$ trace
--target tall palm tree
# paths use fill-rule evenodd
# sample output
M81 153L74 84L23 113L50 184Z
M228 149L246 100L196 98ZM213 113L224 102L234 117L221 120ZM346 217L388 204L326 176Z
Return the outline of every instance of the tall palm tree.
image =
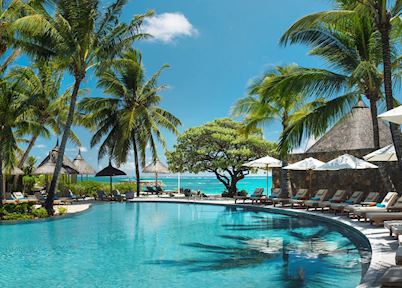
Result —
M0 80L0 205L2 205L3 195L4 197L3 185L4 169L9 171L15 166L16 160L16 154L18 150L18 137L16 133L19 129L24 129L28 124L25 115L29 110L31 106L31 100L29 96L23 94L18 88L18 82L9 81L6 77Z
M28 126L16 132L23 137L25 134L31 135L28 144L17 165L21 170L39 136L48 138L51 134L50 129L55 135L60 135L67 117L68 105L68 100L71 94L71 88L60 94L60 88L64 73L58 69L57 64L53 62L47 62L39 61L31 66L25 67L18 67L10 71L9 78L18 81L19 89L24 90L24 94L31 95L33 100L32 107L30 111ZM79 146L80 144L78 137L71 131L69 139ZM14 177L14 186L17 186L18 176Z
M309 107L318 105L321 99L303 104L304 100L306 99L306 95L301 93L284 93L283 89L271 89L267 90L266 87L271 87L271 84L276 82L282 78L292 74L300 68L296 65L289 65L285 66L277 66L274 71L268 72L260 79L250 86L249 95L244 98L239 100L232 109L233 116L244 116L243 120L246 125L247 129L252 129L258 126L268 123L274 119L279 120L282 126L282 131L286 131L291 123L290 120L293 115L302 115L311 108ZM286 169L282 169L281 174L281 186L284 191L289 190L288 179L288 174ZM287 166L287 161L286 156L288 152L288 148L282 147L280 153L282 160L283 167Z
M147 146L149 147L153 159L157 160L157 153L156 142L158 141L166 148L164 137L160 129L162 128L177 134L177 126L181 124L179 119L169 112L160 107L161 98L158 94L165 86L158 86L157 81L163 69L167 68L166 64L146 81L141 53L131 48L122 52L120 56L111 61L109 69L99 74L98 86L104 89L105 93L111 96L103 98L85 98L80 104L81 109L89 115L84 116L84 121L94 125L95 133L91 141L91 147L100 143L99 154L100 158L107 154L116 159L119 164L127 162L130 151L133 151L136 177L136 187L137 197L140 193L140 165L144 166L146 157Z
M392 83L393 81L392 72L391 43L390 36L393 23L401 25L400 17L402 12L402 0L357 0L362 6L366 7L371 11L373 20L381 36L383 63L384 87L387 109L390 110L394 108L394 103ZM402 170L402 138L399 125L390 122L390 127L393 140L398 160L400 170Z
M381 91L382 75L377 68L381 62L381 53L379 36L368 13L359 13L344 17L335 24L325 19L310 21L313 15L309 15L299 20L290 27L281 38L281 44L296 43L306 44L313 47L309 54L322 57L333 70L306 68L301 68L287 79L283 79L274 85L283 85L288 90L294 89L298 90L303 89L304 93L317 94L331 100L338 97L351 97L350 102L354 102L364 95L370 103L373 132L373 140L374 148L380 148L380 143L377 113L377 103L382 95ZM325 115L319 115L319 113L328 113L332 109L339 111L338 101L326 101L323 107L319 107L314 111L293 124L303 128L303 129L292 128L284 134L283 141L289 140L292 145L298 145L301 138L300 133L310 136L310 132L315 131L324 132L332 122L344 114L342 113L332 113ZM325 118L327 116L327 121L313 121L315 117ZM309 123L315 126L320 125L322 129L312 127L307 124ZM347 112L348 109L341 109ZM346 100L345 104L350 104ZM321 135L312 135L316 137Z
M103 63L111 58L123 49L132 45L133 41L146 37L138 31L144 18L153 14L152 10L144 15L134 16L130 23L121 23L118 18L127 0L117 0L105 9L102 8L103 2L99 0L61 0L56 2L56 6L46 10L42 5L35 3L26 8L28 15L15 21L13 27L17 36L15 43L30 55L40 58L49 58L57 62L73 76L74 82L70 100L70 104L54 172L45 205L49 215L53 215L53 198L57 188L65 150L75 112L78 93L82 83L86 77L89 69L93 67L99 70L105 67Z

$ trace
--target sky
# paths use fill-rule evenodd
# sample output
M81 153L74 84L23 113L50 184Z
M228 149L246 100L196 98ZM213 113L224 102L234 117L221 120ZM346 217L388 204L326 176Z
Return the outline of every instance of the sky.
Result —
M329 0L182 0L129 0L121 18L124 21L128 21L135 15L151 9L155 11L155 16L145 21L143 28L145 32L154 35L152 39L139 41L133 46L141 50L147 75L150 76L166 63L171 67L164 71L160 79L160 83L167 84L169 88L161 93L162 99L161 106L174 114L182 121L181 132L191 127L198 126L215 119L230 116L230 108L240 97L244 96L248 85L253 79L275 66L295 63L307 67L318 67L323 64L316 58L307 55L307 47L299 46L281 47L278 42L280 37L292 23L304 15L328 9L332 6ZM82 143L82 155L97 169L102 168L108 159L98 160L96 147L90 149L91 132L79 127L74 127L73 131L78 135ZM39 139L31 153L41 161L55 144L57 138L53 136L49 139ZM87 96L103 96L102 91L96 88L96 78L90 74L83 84L88 90ZM264 128L264 137L268 140L276 141L280 132L279 123L274 123ZM73 143L69 143L65 154L72 159L76 156L78 149ZM168 149L172 149L177 137L165 132ZM129 174L133 173L132 156L122 168ZM158 146L160 160L165 161L163 148ZM73 83L67 76L62 86L67 87Z

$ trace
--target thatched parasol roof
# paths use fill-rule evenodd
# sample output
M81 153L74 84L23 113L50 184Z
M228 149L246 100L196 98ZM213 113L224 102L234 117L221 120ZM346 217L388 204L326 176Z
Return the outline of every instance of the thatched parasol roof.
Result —
M47 157L39 164L37 168L34 172L33 174L39 175L43 174L47 175L49 174L53 174L55 169L56 160L58 156L59 150L58 142L55 147L50 151ZM79 174L78 170L73 163L68 157L64 155L63 159L63 163L61 171L61 174Z
M152 162L144 167L143 170L144 173L152 173L165 174L170 173L170 172L167 166L162 163L161 161L157 160L154 162Z
M109 160L109 165L97 173L96 174L95 176L97 177L106 176L115 176L128 175L123 171L118 169L112 166L111 162Z
M95 175L96 173L95 169L92 168L84 159L81 154L81 151L79 150L78 154L74 160L73 159L73 164L77 169L80 174L89 175Z
M19 168L17 167L15 167L11 169L11 171L6 169L4 172L5 175L14 175L12 176L19 175L24 175L24 171L23 171Z
M356 106L352 108L352 111L343 118L313 145L305 152L308 153L341 151L349 151L365 149L374 149L372 119L370 109L365 105L363 101L359 101ZM385 122L379 119L378 124L379 124L380 146L383 147L392 143L392 140L389 128Z

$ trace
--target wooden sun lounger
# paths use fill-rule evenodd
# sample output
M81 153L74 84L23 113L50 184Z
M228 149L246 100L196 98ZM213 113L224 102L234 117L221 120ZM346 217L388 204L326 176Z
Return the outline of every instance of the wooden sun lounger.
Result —
M386 221L402 220L402 212L368 212L370 213L366 213L365 218L369 220L369 222L373 225L378 225Z
M358 207L352 208L351 212L354 216L356 218L360 220L361 219L365 219L363 220L367 221L367 213L376 212L387 212L388 207L391 207L398 199L398 194L395 192L389 192L384 198L382 202L376 206L364 207Z
M329 192L328 189L321 189L317 191L317 193L309 200L305 201L305 206L308 211L310 209L308 208L313 208L317 209L320 202L328 200L329 196Z
M308 200L308 189L298 189L297 193L289 200L290 205L291 203L291 208L295 208L295 206L299 207L303 207L306 200Z
M334 212L335 214L336 215L339 211L341 214L343 213L345 208L350 205L354 205L360 202L362 199L364 195L364 192L360 191L356 191L355 190L349 198L349 199L342 203L331 203L330 208L330 210Z
M333 203L338 203L343 202L346 198L346 194L347 196L346 190L337 190L333 196L327 201L321 201L318 205L319 208L322 208L322 211L324 211L324 208L329 207Z

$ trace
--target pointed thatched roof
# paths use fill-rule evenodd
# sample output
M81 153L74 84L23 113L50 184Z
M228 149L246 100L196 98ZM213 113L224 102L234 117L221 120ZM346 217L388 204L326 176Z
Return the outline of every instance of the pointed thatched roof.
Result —
M39 175L42 174L53 174L55 167L56 160L58 156L59 151L59 147L58 142L57 142L56 146L50 151L47 157L39 164L37 168L34 172L33 174ZM79 174L79 172L77 168L73 163L68 157L64 155L63 160L63 164L61 172L63 174Z
M336 151L349 151L365 149L374 149L373 134L372 121L370 109L365 105L363 101L359 101L357 105L351 109L353 110L337 123L323 136L305 152L308 153L331 152ZM378 124L379 124L380 146L383 147L392 143L392 140L389 127L385 122L379 119Z
M81 174L88 175L95 175L96 173L95 169L92 168L84 159L81 154L81 152L79 149L78 154L73 161L74 166L79 170L77 171Z

